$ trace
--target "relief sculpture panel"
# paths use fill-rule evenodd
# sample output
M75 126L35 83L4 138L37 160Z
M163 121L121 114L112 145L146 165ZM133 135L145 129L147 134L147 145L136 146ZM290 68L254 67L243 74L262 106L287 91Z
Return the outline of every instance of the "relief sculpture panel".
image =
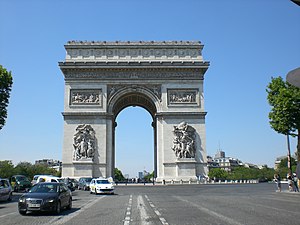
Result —
M70 97L70 105L102 105L101 96L102 98L102 91L99 89L95 90L92 89L88 90L71 90Z
M196 89L168 89L168 103L169 105L176 104L184 104L188 103L197 104L197 96L198 90Z

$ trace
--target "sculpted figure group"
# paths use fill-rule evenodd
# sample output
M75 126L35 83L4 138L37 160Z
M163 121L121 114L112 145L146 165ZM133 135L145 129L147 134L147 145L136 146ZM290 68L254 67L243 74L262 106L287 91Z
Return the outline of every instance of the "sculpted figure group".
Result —
M95 133L93 129L90 125L82 124L84 125L80 125L76 128L76 132L73 137L74 143L73 145L74 149L73 159L76 161L80 160L80 159L84 158L89 159L87 158L93 159L95 152Z
M175 136L173 140L173 144L172 149L174 151L177 158L195 158L195 143L194 145L195 139L195 129L187 124L186 122L181 122L178 126L174 126L173 132Z

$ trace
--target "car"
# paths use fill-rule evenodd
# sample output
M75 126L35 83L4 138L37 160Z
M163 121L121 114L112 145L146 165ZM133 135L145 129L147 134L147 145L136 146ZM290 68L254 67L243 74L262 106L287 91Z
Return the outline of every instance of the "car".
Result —
M94 178L90 183L90 193L101 194L114 194L114 186L108 179L102 178Z
M91 180L94 178L90 177L82 177L79 179L78 188L80 190L89 190L89 187Z
M68 187L71 191L75 191L76 187L77 188L79 187L74 185L76 185L74 180L76 179L68 178L62 178L62 180Z
M63 183L51 182L42 182L38 183L31 188L28 193L23 194L19 199L18 204L18 210L21 215L26 215L27 212L42 211L47 211L45 212L51 211L59 214L63 208L72 209L72 196L71 192L67 186Z
M50 175L41 175L37 178L36 183L36 184L42 182L62 182L62 183L64 182L62 178L57 177Z
M1 179L0 177L0 201L11 201L12 197L12 188L10 183L8 179Z
M74 179L75 178L70 178L70 180L72 183L74 188L77 189L78 189L78 184L79 184L78 180Z
M26 176L22 175L15 175L11 177L10 182L14 192L18 192L22 190L25 190L31 188L31 183L29 179Z
M34 176L31 182L32 186L36 184L39 177L40 176L50 176L48 175L44 175L40 174L38 175L34 175Z

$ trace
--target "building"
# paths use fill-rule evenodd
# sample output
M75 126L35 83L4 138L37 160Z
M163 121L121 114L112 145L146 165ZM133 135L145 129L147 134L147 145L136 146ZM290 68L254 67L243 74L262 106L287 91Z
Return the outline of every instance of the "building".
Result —
M35 165L45 165L49 167L58 170L56 171L61 171L62 166L62 162L58 160L50 159L40 159L42 160L37 160L35 161Z

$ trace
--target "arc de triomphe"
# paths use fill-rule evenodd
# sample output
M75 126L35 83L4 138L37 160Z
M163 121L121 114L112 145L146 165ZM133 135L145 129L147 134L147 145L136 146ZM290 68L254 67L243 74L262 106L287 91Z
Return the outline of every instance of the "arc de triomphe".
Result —
M79 177L84 176L101 177L112 177L115 164L115 134L116 118L119 112L129 106L140 106L147 110L153 118L154 142L154 168L157 181L168 180L186 180L197 179L198 176L207 174L205 123L205 116L203 92L204 75L210 64L204 61L202 55L203 44L195 41L127 42L70 41L65 45L66 53L66 58L64 62L59 62L59 66L64 75L65 81L64 112L64 132L62 162L63 162L62 177Z

